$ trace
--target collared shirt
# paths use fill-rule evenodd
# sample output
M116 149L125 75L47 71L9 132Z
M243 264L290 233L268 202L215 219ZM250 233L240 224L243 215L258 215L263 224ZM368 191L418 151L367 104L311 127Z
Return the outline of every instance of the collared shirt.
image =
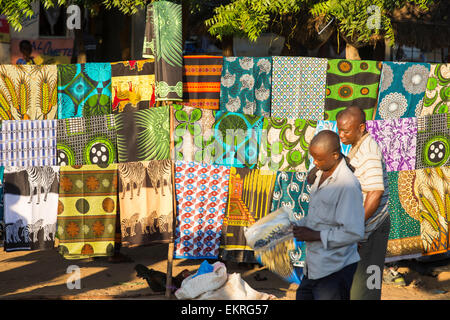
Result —
M384 191L379 205L377 209L369 219L365 223L365 233L364 240L367 240L371 233L380 226L389 214L388 209L389 192L387 171L386 170L383 155L377 143L369 133L366 133L351 149L348 156L350 160L350 164L355 168L354 174L360 182L363 194L363 201L365 201L368 192L373 191L382 190Z
M362 238L364 234L364 214L363 199L360 184L346 164L342 158L334 172L318 187L323 172L319 170L310 193L310 202L307 216L300 220L297 224L320 232L321 241L306 241L306 254L304 271L309 279L319 279L338 271L346 266L359 261L360 257L357 250L357 244Z

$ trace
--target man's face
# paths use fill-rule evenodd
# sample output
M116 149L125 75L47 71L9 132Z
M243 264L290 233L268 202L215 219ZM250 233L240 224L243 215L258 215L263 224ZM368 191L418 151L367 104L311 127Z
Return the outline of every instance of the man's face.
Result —
M355 118L351 117L347 117L343 116L337 120L338 133L342 143L346 145L352 145L356 144L363 134L365 130L365 124L360 124Z
M327 171L331 169L336 163L337 159L339 158L339 154L336 152L330 152L323 149L319 144L318 146L314 146L310 147L309 152L310 154L314 159L313 163L317 168L318 169L326 172Z

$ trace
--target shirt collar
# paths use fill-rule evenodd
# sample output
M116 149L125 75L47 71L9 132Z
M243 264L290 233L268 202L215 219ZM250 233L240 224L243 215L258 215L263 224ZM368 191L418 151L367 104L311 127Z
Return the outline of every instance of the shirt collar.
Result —
M321 188L322 188L336 180L339 173L342 169L342 166L347 164L346 163L344 158L343 155L339 163L333 173L324 181L320 187ZM318 170L315 181L312 188L315 190L319 188L318 186L323 172L322 170Z
M349 150L348 158L352 159L353 157L358 151L360 147L366 138L370 136L371 135L367 132L366 132L355 145L351 147L350 152Z

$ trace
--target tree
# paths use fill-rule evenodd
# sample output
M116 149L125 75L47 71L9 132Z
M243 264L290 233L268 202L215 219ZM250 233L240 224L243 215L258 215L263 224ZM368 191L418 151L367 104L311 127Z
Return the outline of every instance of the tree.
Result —
M369 44L374 45L383 38L388 40L390 45L395 44L394 32L391 22L391 14L394 10L402 7L408 3L412 3L425 12L433 2L432 0L294 0L234 0L230 3L215 8L215 15L206 21L210 33L220 39L227 36L246 36L252 41L256 41L263 31L272 31L287 21L301 22L304 28L313 23L317 33L326 28L333 28L346 42L346 58L351 59L359 59L358 48ZM295 32L287 32L288 40L297 36ZM298 23L293 26L293 30L298 29Z

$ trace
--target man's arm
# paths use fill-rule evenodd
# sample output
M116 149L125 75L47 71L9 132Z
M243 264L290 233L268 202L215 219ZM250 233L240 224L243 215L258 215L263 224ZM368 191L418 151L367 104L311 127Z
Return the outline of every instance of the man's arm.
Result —
M375 213L379 206L384 192L384 190L377 190L373 191L370 191L367 193L364 205L365 215L364 214L365 220L365 222Z

